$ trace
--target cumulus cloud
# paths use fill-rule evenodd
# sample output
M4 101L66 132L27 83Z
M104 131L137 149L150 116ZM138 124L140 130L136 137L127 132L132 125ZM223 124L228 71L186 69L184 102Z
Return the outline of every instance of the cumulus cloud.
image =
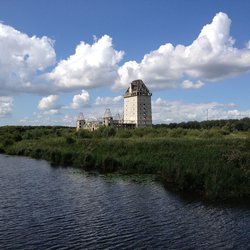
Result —
M75 126L75 122L77 117L73 115L67 114L62 115L64 116L51 116L44 112L40 112L38 113L34 113L33 116L29 117L25 117L19 120L19 123L23 125L28 125L39 126L43 125L46 126L50 125L59 126L71 126L71 127Z
M249 40L246 45L246 48L249 49L250 49L250 40Z
M195 40L189 46L179 45L174 45L170 43L163 44L159 48L144 55L143 59L139 62L133 61L128 61L119 66L125 52L115 50L111 36L105 35L98 39L95 37L92 45L82 41L76 48L75 52L66 59L60 61L50 72L45 70L55 64L56 56L53 46L53 41L45 36L40 38L35 36L30 37L26 34L19 31L10 26L0 23L0 49L1 53L0 64L0 81L1 95L11 95L22 92L56 94L60 92L66 92L103 86L113 86L114 89L124 89L133 79L143 79L150 89L164 89L178 87L189 89L197 89L202 87L205 82L216 81L232 76L237 75L250 70L250 41L248 41L245 48L239 49L234 46L235 41L230 35L230 31L231 21L225 13L220 12L215 15L211 23L204 26Z
M39 75L48 67L55 63L55 53L52 40L45 36L40 38L35 36L30 37L26 34L19 31L10 26L0 23L0 49L1 53L0 62L0 82L1 94L7 95L10 93L12 94L16 92L37 92L41 86L37 86L33 83L38 82Z
M204 87L204 83L199 80L195 83L189 80L184 80L181 85L183 87L181 88L188 89L198 89L202 87L203 85Z
M107 85L111 85L115 80L118 76L117 69L118 71L118 64L123 56L124 52L120 51L116 51L113 47L112 38L107 35L105 35L98 40L96 38L95 41L92 45L82 42L76 47L75 53L65 60L60 61L54 70L48 75L50 79L54 81L57 89L64 91L82 88L89 88Z
M70 103L70 107L74 109L78 109L83 107L87 105L88 105L90 98L89 94L86 90L82 90L82 93L74 96L71 105Z
M180 101L168 101L161 98L157 98L156 100L152 102L153 122L156 123L169 123L174 122L193 121L195 120L200 121L208 119L210 120L225 119L238 119L244 117L250 117L250 110L241 111L236 109L236 105L233 103L220 103L216 102L200 103L187 103Z
M131 61L125 63L118 69L119 78L115 83L114 88L125 88L129 82L138 78L143 79L151 89L159 89L176 87L191 88L197 88L202 87L204 81L216 81L245 72L250 70L250 53L249 44L243 49L234 48L234 40L230 35L230 29L231 21L225 13L220 12L216 14L211 23L204 26L196 40L190 46L179 45L175 46L170 43L164 44L157 49L145 55L141 62ZM195 80L196 84L191 83Z
M123 100L123 96L109 97L100 97L98 96L95 101L95 104L98 105L114 105L122 101Z
M41 110L46 110L55 109L56 107L56 102L58 99L58 95L50 95L46 97L44 97L40 100L38 104L38 108Z
M2 118L6 117L12 113L13 107L13 97L5 96L0 96L0 117Z
M54 109L46 110L42 113L45 115L56 115L60 114L60 109L58 108L59 109Z

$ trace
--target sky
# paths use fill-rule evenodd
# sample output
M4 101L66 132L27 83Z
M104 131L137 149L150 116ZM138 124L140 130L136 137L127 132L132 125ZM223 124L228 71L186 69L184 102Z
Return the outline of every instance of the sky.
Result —
M106 108L110 108L113 115L123 112L123 96L131 81L141 78L152 93L152 114L153 124L213 119L237 119L250 116L250 18L249 13L250 1L242 0L105 0L0 0L0 125L54 125L75 126L78 115L81 111L87 120L95 120L102 117Z

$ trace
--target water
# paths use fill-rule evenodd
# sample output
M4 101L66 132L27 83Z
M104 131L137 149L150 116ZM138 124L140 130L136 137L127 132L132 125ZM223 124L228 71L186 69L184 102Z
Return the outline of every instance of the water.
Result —
M250 212L247 208L227 206L228 207L206 205L198 201L184 200L176 195L166 191L160 184L152 182L136 183L119 179L110 180L100 176L89 176L76 169L68 168L54 168L44 161L39 161L22 157L11 157L0 154L0 249L52 249L179 249L250 249Z

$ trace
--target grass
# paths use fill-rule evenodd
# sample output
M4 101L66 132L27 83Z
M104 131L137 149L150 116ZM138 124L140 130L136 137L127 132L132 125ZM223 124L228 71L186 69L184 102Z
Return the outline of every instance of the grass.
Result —
M249 132L241 132L225 133L219 129L202 130L175 128L177 129L161 128L126 130L101 129L93 133L82 131L76 133L75 129L59 127L0 127L0 152L8 154L29 156L33 158L49 160L54 165L72 166L91 171L98 171L102 173L119 173L124 175L133 174L153 174L158 176L166 185L182 191L197 193L210 200L233 199L250 199L250 141Z

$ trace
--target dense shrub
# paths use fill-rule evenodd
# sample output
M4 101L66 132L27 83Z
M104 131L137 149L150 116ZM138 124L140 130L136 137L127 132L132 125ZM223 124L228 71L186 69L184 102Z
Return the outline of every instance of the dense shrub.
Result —
M104 156L102 160L101 167L100 165L100 170L105 173L113 172L117 170L118 169L118 165L119 165L117 160L109 156Z
M14 144L14 140L10 138L6 137L8 138L4 138L2 141L2 144L4 148L11 146Z
M89 152L90 153L86 153L85 157L84 155L84 160L83 165L84 169L91 170L93 170L95 167L96 159L93 154Z
M79 139L90 138L92 137L92 133L89 131L85 130L81 129L83 130L79 130L77 133L77 136Z
M177 138L179 138L185 136L187 134L187 130L186 130L182 128L175 128L177 129L172 129L170 132L170 137Z
M60 165L62 161L62 155L61 151L58 150L54 150L50 152L50 160L52 164L55 164Z
M0 153L5 153L4 147L1 143L0 146Z
M131 130L127 129L121 129L117 131L116 136L116 137L121 138L129 138L133 135L132 134Z
M154 125L154 127L159 128L168 128L172 129L175 128L194 129L202 129L221 128L227 128L230 132L237 131L248 131L250 128L250 118L245 118L238 120L238 119L218 120L212 120L197 122L199 121L193 121L177 123L164 124L160 124Z
M116 132L116 129L113 127L107 127L103 129L102 132L102 136L105 137L110 137L115 136Z
M62 165L69 166L73 165L74 159L74 153L69 151L64 152L62 153L61 162Z
M69 144L74 144L76 142L75 139L71 138L73 137L68 136L67 138L66 136L66 143Z
M198 192L211 199L250 197L250 145L249 132L236 131L230 134L229 124L225 123L222 128L206 128L198 129L198 123L192 123L197 129L191 129L185 124L180 125L174 124L175 128L166 127L128 130L124 129L118 130L111 128L102 128L94 132L82 131L76 132L73 128L53 127L0 127L0 151L9 154L23 155L45 159L56 165L71 165L89 170L98 170L104 172L118 171L124 173L150 173L157 174L165 183L170 184L181 190L186 191ZM18 135L22 135L22 140L17 139ZM210 126L209 122L201 126Z

